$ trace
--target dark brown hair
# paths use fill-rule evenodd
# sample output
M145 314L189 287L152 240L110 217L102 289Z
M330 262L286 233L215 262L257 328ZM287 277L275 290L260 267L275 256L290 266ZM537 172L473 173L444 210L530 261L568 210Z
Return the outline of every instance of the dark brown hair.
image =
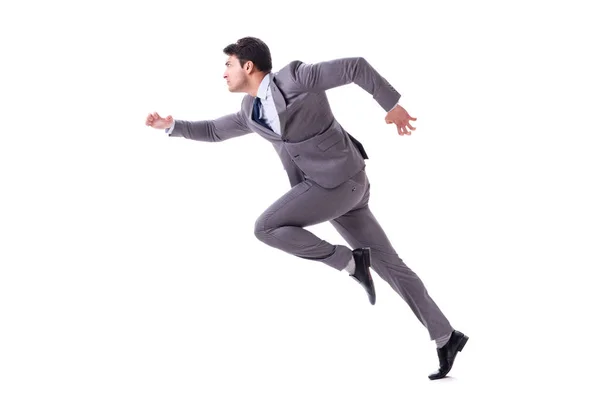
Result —
M231 44L227 45L223 50L224 53L229 56L236 56L240 62L241 67L248 61L252 61L258 70L269 73L272 68L272 63L270 51L267 45L260 39L253 37L244 37Z

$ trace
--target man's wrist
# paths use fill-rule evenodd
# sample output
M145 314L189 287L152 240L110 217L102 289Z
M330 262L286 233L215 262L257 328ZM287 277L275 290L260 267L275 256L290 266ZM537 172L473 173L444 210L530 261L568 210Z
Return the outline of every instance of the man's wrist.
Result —
M387 111L388 112L392 111L394 109L398 106L399 106L399 103L395 104L392 108Z
M165 129L165 131L167 134L171 134L175 126L175 121L174 119L170 127Z

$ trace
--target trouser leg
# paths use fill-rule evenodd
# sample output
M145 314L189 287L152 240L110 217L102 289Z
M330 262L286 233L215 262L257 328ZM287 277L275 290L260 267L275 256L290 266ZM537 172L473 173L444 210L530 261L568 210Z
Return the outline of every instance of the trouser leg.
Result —
M335 228L351 247L371 247L372 268L384 280L403 298L415 315L428 331L431 339L436 339L452 332L453 328L438 306L428 293L423 283L416 273L409 268L398 255L394 249L383 229L371 211L368 204L369 186L365 196L359 207L331 221Z
M352 250L344 245L334 245L327 241L320 238L305 228L320 223L329 221L346 213L357 205L364 197L366 189L366 176L364 169L351 179L333 189L326 189L309 180L297 184L265 210L258 218L255 225L255 234L258 239L270 246L302 258L320 261L338 270L344 269L352 257Z

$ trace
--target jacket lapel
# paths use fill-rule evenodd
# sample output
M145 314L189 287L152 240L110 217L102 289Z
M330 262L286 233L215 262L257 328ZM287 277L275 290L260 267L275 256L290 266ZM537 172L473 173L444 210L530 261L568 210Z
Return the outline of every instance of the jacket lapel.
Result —
M251 101L248 102L249 104L247 111L247 117L251 124L259 131L270 136L274 136L279 137L279 135L278 135L270 129L258 122L253 119L253 108L254 98L250 96L248 97L251 97Z
M273 98L280 122L280 128L283 136L281 136L274 132L272 130L253 120L252 116L253 108L253 100L249 102L249 106L247 112L247 117L260 131L265 133L271 136L274 136L278 138L282 138L285 133L286 112L287 104L283 95L278 87L274 81L274 77L273 73L270 73L270 87Z
M270 83L271 81L270 87L273 97L276 109L278 113L280 122L280 128L282 133L282 137L284 136L287 116L286 110L287 104L283 95L277 85L275 81L273 73L270 73Z

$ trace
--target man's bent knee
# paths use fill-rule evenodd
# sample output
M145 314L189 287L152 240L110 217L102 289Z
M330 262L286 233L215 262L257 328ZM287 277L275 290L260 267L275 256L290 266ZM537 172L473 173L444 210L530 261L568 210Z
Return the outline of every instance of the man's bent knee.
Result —
M266 223L266 219L263 214L256 220L254 228L254 234L257 239L264 243L268 243L268 241L271 235L270 234L271 229L267 228Z

